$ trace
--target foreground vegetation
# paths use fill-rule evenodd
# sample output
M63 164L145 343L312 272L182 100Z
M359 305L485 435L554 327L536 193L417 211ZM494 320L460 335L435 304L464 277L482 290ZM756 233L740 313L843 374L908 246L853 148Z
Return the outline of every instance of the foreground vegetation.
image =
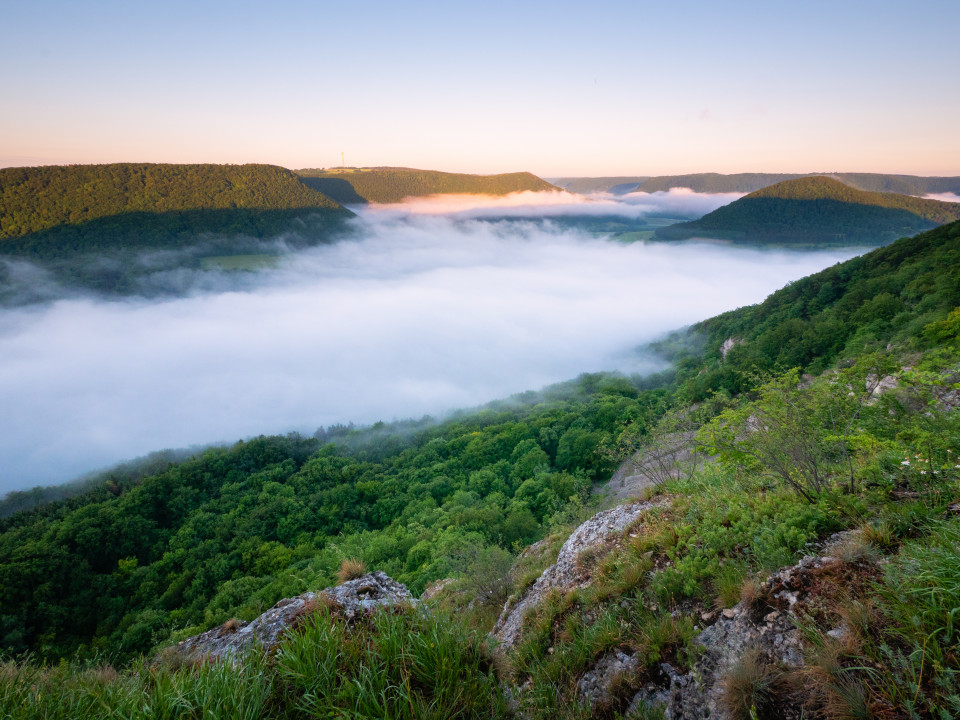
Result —
M0 670L0 716L29 717L502 717L621 717L637 689L694 667L703 650L696 639L710 616L736 605L760 617L781 607L762 585L769 574L811 552L836 558L815 572L799 615L806 663L794 670L747 651L724 680L722 700L733 718L952 718L960 714L960 660L956 625L960 596L960 225L954 224L892 245L788 286L763 303L712 319L660 346L676 360L677 375L658 384L598 375L442 422L322 431L317 437L262 438L180 462L152 476L99 487L90 493L11 516L0 523L0 619L8 661ZM269 658L253 653L239 664L151 665L136 656L200 630L257 613L279 598L332 584L351 558L403 581L417 594L435 579L453 578L425 611L400 609L348 627L320 607ZM649 490L663 501L619 538L577 559L590 584L550 595L527 619L521 644L507 654L493 651L485 637L506 598L526 588L552 560L572 527L595 510L590 484L607 477L618 458L636 451L663 460ZM641 665L615 682L608 700L587 708L576 687L583 674L612 650L638 655ZM515 561L516 552L539 538L545 541ZM633 717L656 717L656 711L639 708Z

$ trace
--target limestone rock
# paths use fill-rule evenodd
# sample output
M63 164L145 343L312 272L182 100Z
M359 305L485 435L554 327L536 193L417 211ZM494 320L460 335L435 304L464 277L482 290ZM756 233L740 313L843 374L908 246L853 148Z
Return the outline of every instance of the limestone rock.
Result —
M717 621L699 634L697 641L705 650L689 673L682 674L667 663L660 665L664 681L660 685L650 684L636 694L630 706L631 713L643 705L662 707L667 720L698 720L709 717L713 720L729 720L722 702L724 677L748 651L756 649L766 661L784 668L796 668L803 665L802 642L797 626L795 610L809 600L815 574L822 568L839 561L834 558L807 556L795 565L781 569L763 583L758 595L767 601L753 606L742 602L730 610L719 613ZM838 533L831 541L841 540Z
M371 614L379 608L399 604L415 604L416 602L404 585L393 580L383 572L377 571L317 593L308 592L296 597L284 599L250 622L233 621L183 641L167 651L185 660L213 659L240 654L259 645L266 653L278 645L283 635L296 621L319 603L324 604L349 623L362 616Z
M725 359L727 355L732 349L738 345L744 344L745 341L741 338L731 336L723 342L720 348L721 359Z
M578 682L578 690L581 700L586 702L592 706L607 706L613 699L613 691L618 680L624 677L628 677L636 672L639 662L638 658L634 655L629 655L618 649L608 653L599 660L592 670L588 671Z
M424 602L432 600L436 598L449 589L455 582L455 578L446 578L432 582L425 590L424 590L419 599Z
M555 564L547 568L517 602L508 599L492 632L493 637L499 641L503 647L511 647L519 640L524 615L541 602L548 592L555 588L564 591L589 584L589 577L584 577L577 565L577 558L584 550L601 546L611 538L621 533L640 518L645 512L663 503L653 501L649 502L624 504L598 514L578 527L562 546Z

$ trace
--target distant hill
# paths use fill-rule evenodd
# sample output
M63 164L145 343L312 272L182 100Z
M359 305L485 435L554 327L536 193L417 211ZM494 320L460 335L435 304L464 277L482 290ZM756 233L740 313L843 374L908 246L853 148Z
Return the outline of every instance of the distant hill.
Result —
M701 237L735 240L755 243L812 244L859 243L879 245L960 219L960 204L940 202L891 193L880 193L858 190L829 177L811 176L782 182L752 193L697 220L657 229L656 239L673 240Z
M548 179L553 184L570 192L585 194L597 192L608 192L619 194L635 191L641 184L650 179L649 176L636 177L632 176L619 176L615 177L579 178L560 178Z
M490 175L458 174L416 169L379 167L375 168L351 168L328 170L317 170L305 169L296 171L304 183L343 204L355 204L371 202L382 203L397 203L408 197L424 196L435 194L476 194L503 195L520 191L552 191L558 188L530 173L524 172Z
M885 192L921 196L929 194L950 192L960 194L960 177L922 177L918 176L865 173L839 173L828 175L846 184L858 189L876 192Z
M305 185L290 170L270 165L186 165L122 163L118 164L55 166L0 169L0 253L57 258L65 253L98 251L118 247L130 248L181 245L194 242L201 233L239 234L260 237L285 229L292 220L307 218L324 225L353 214L320 192Z
M929 194L949 192L960 193L960 177L925 177L906 175L863 173L822 173L804 174L774 173L743 173L735 174L698 173L682 175L590 178L559 178L552 180L558 186L575 193L610 192L616 194L639 191L646 192L666 191L674 187L684 187L703 193L751 192L782 182L803 177L824 176L836 179L852 187L863 190L921 196Z

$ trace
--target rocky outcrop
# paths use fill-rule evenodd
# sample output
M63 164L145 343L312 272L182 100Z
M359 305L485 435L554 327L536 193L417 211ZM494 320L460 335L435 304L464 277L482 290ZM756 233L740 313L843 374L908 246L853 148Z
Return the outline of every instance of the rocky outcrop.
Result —
M613 699L617 683L630 677L637 669L640 664L638 656L628 654L618 649L603 656L594 667L581 678L577 684L579 697L593 707L601 707L608 706Z
M457 581L453 578L445 578L432 582L421 594L420 601L425 602L431 601L448 592L455 587Z
M259 647L268 652L278 645L284 633L301 618L322 604L346 622L351 622L382 607L416 603L405 586L393 580L383 572L377 571L334 587L327 588L318 593L308 592L296 597L284 599L250 622L232 620L221 626L183 641L165 652L186 660L214 659L240 654L254 647Z
M577 559L586 550L599 547L620 534L640 519L646 511L663 503L646 502L620 505L609 510L599 513L579 526L570 536L561 548L556 563L545 570L529 589L518 599L511 598L506 603L491 634L505 648L511 647L518 641L521 634L524 615L542 602L547 593L555 589L563 591L586 586L591 581L583 568L578 566Z
M671 480L678 479L687 470L705 459L697 453L695 440L696 430L685 430L649 437L645 446L621 464L606 484L595 486L594 493L605 494L609 499L621 501L639 496L650 488L658 487Z
M741 338L731 336L723 342L720 348L721 360L725 360L727 355L732 349L738 345L744 344L745 341Z
M801 638L796 621L810 603L816 602L818 576L841 563L839 559L828 555L821 557L807 556L795 565L780 570L761 585L756 597L752 602L743 601L733 608L719 613L717 621L702 631L697 639L704 652L688 673L682 673L667 663L660 664L664 683L650 684L639 691L631 703L630 712L636 711L640 705L661 706L668 720L697 720L708 717L714 720L728 720L729 715L723 701L725 679L734 668L748 656L781 672L801 667L804 663ZM832 546L838 548L847 538L837 535ZM783 717L794 717L788 708L782 710Z
M899 387L899 381L895 376L887 375L879 378L876 374L870 373L865 380L865 391L870 394L866 402L867 405L872 405L876 403L882 395Z
M704 613L700 620L713 623L701 631L697 639L704 652L689 671L684 673L669 663L661 663L659 668L639 674L643 664L640 655L631 655L619 649L606 654L578 682L578 699L595 708L608 707L625 688L652 676L635 694L625 716L638 712L642 706L662 708L666 720L730 720L724 700L724 687L726 679L737 665L746 661L759 663L779 674L801 667L804 663L797 619L818 603L824 587L818 578L842 568L845 548L856 539L849 533L838 533L829 540L823 556L807 556L794 566L783 568L761 585L754 598L720 612ZM780 708L778 717L799 717L800 709ZM839 640L848 630L841 626L826 634Z

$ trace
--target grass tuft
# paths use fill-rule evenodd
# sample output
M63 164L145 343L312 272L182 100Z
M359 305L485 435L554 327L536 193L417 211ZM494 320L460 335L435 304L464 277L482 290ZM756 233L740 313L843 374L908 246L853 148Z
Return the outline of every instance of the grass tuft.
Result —
M361 577L367 573L366 565L360 560L353 558L346 558L341 561L340 567L337 573L337 579L339 584Z

